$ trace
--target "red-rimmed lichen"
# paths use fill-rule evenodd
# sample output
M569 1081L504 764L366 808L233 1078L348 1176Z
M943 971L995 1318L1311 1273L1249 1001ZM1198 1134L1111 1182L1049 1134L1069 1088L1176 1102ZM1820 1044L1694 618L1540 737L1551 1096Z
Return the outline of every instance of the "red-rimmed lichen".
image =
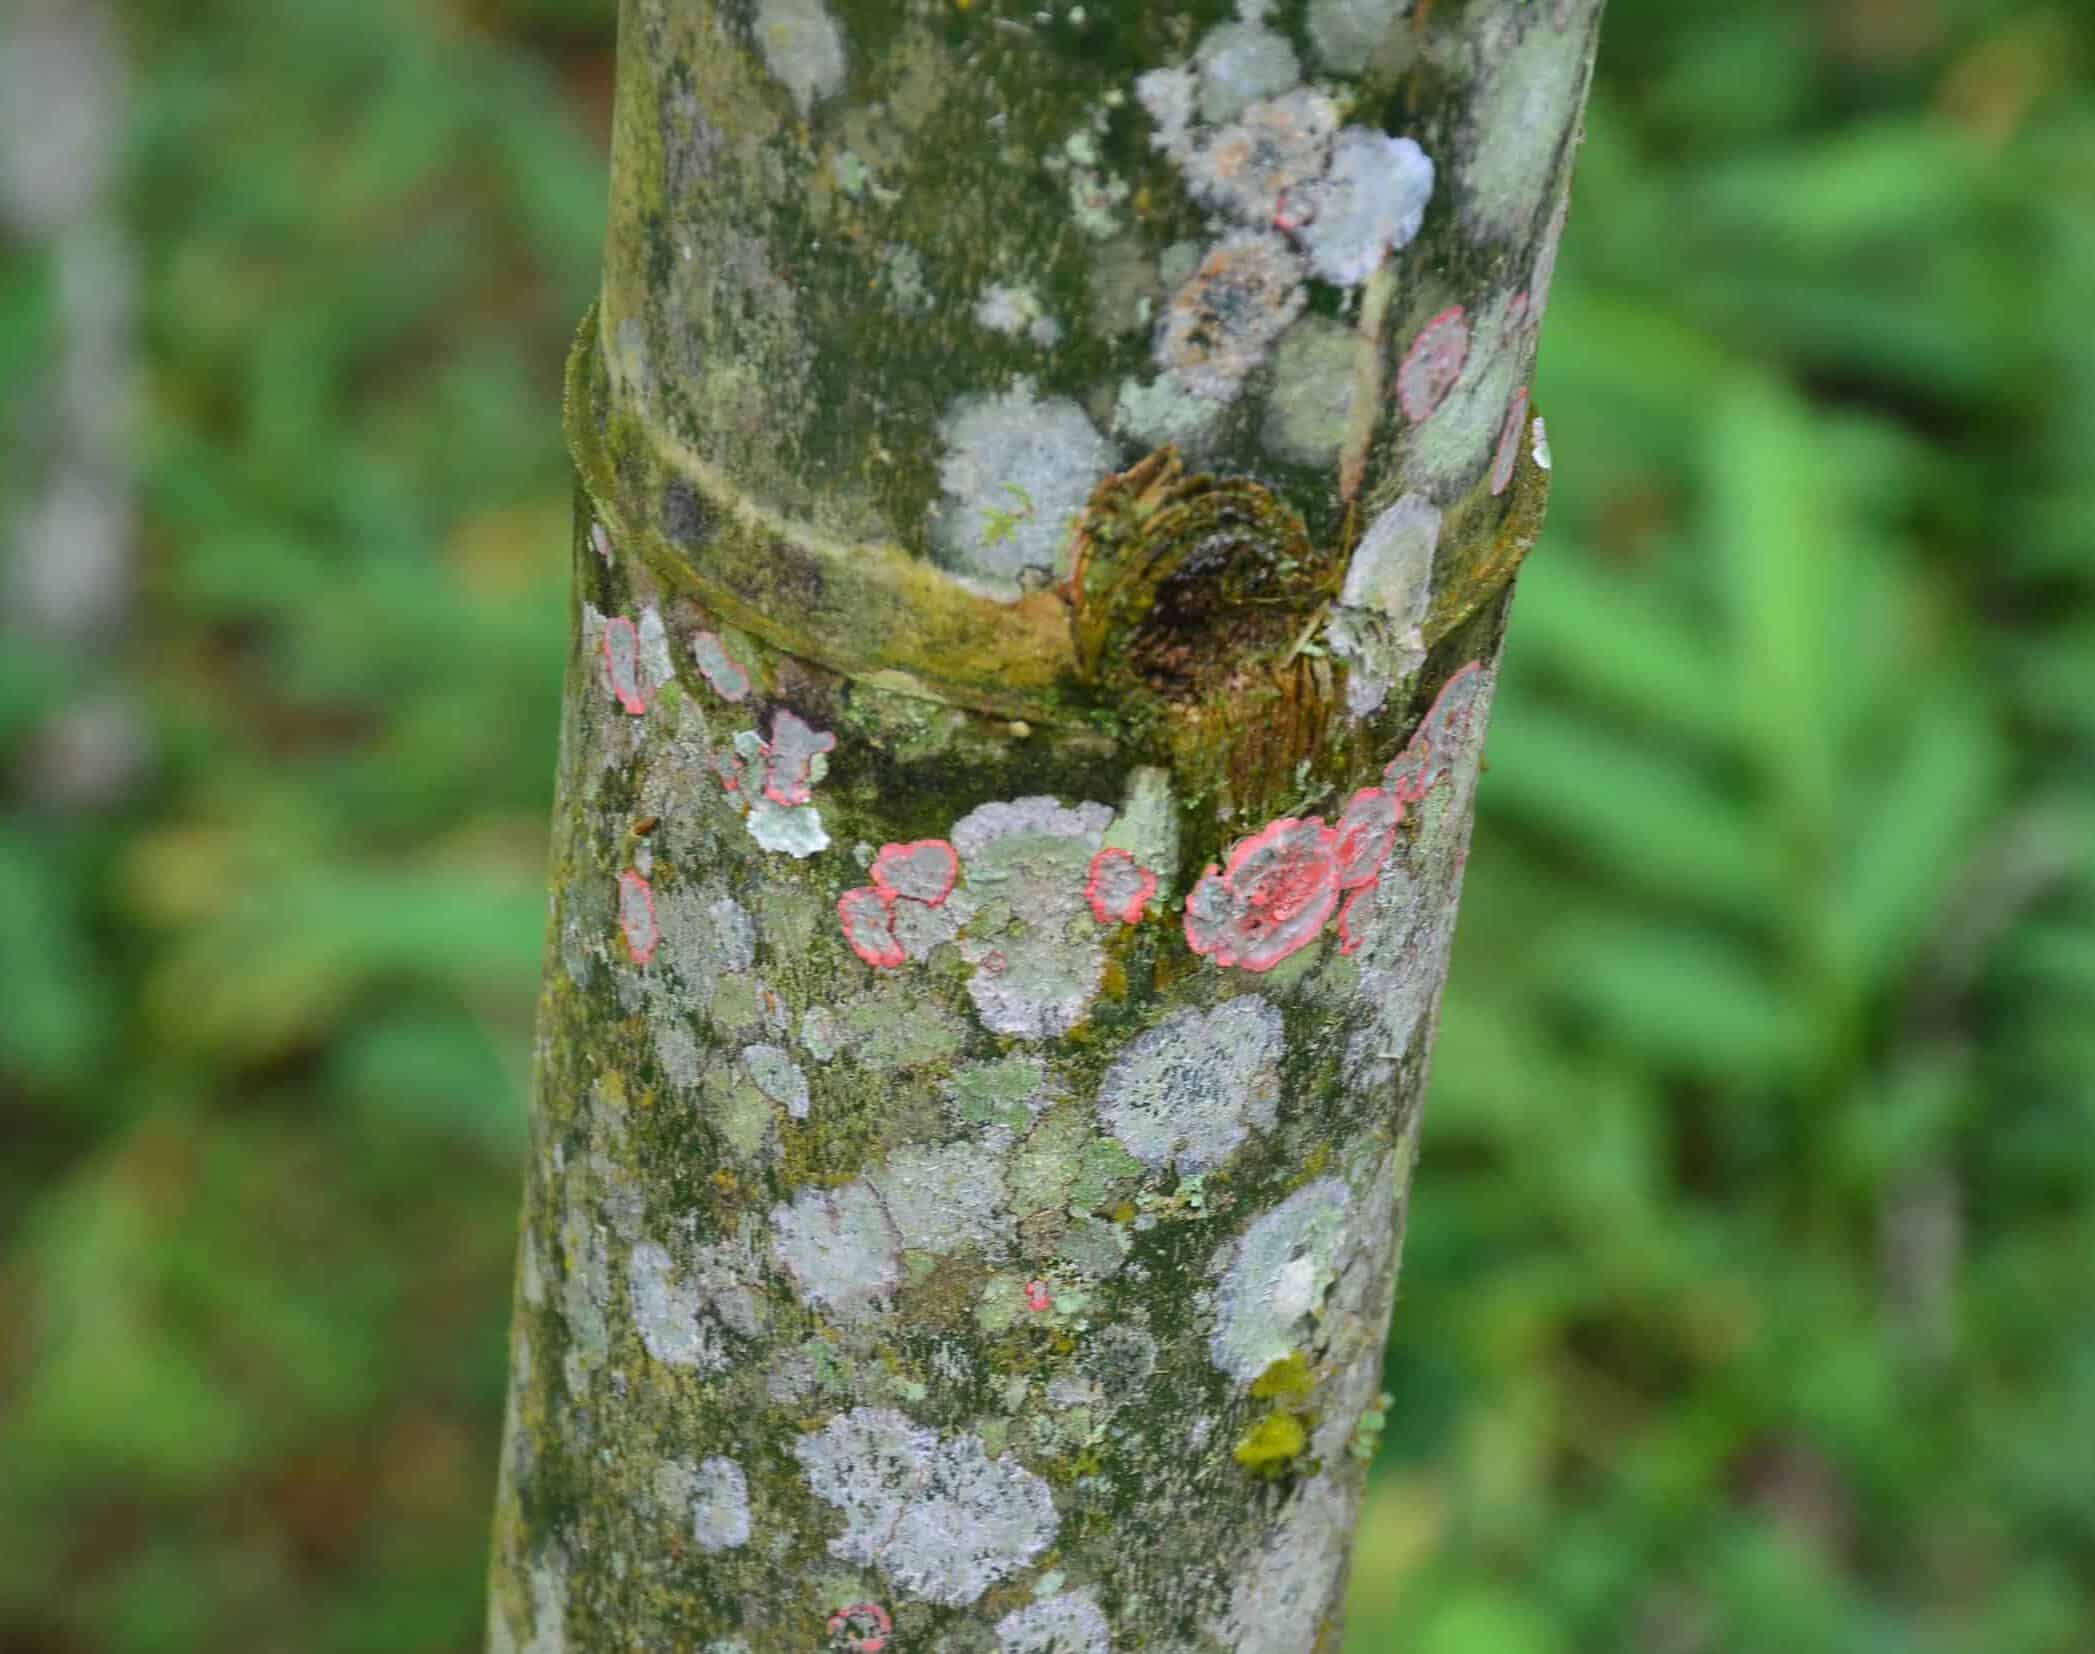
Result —
M652 959L660 938L652 887L648 879L629 868L620 874L618 907L621 931L629 956L635 964L645 965Z
M622 616L614 616L605 621L601 645L607 685L625 712L635 717L646 713L648 704L641 676L641 655L639 634L633 621Z
M1365 787L1354 794L1336 825L1337 880L1341 889L1352 890L1373 882L1392 849L1403 806L1393 793Z
M1280 819L1235 846L1223 871L1211 864L1188 897L1184 928L1189 947L1219 964L1263 973L1315 939L1336 907L1340 893L1335 833L1318 817Z
M1128 851L1108 846L1093 857L1085 890L1086 899L1098 923L1138 924L1159 886L1156 873L1140 865Z
M873 885L846 890L837 900L837 913L845 940L855 954L866 963L880 969L895 969L907 961L907 953L895 935L892 911L894 897Z
M945 902L959 877L959 857L953 846L944 839L928 839L882 846L869 870L874 886L890 900L906 898L934 908Z
M1431 416L1460 377L1469 344L1469 332L1464 307L1458 304L1445 309L1421 327L1398 370L1397 387L1400 406L1408 419L1417 423Z

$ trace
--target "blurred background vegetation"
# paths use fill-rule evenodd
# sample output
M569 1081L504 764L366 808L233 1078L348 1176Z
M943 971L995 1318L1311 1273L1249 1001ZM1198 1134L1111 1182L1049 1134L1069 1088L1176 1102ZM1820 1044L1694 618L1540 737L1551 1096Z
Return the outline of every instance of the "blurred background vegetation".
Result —
M1558 462L1547 541L1523 576L1442 1041L1392 1354L1393 1412L1357 1564L1355 1654L2095 1650L2095 23L2065 0L1614 0L1538 387ZM555 417L558 363L598 264L611 41L610 0L19 0L0 47L0 494L0 1652L474 1650L494 1458L563 632L568 488Z

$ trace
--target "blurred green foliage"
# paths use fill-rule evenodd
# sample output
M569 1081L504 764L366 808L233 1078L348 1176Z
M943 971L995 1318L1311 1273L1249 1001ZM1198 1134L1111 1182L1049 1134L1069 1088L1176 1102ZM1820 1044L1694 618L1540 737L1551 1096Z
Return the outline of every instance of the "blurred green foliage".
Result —
M2095 474L2095 29L2076 9L1974 0L1615 0L1537 387L1558 467L1549 535L1522 578L1408 1244L1383 1461L1364 1531L1351 1650L1450 1654L1892 1651L2058 1654L2095 1647ZM147 372L139 619L116 664L150 700L155 763L122 805L60 811L12 783L0 868L0 1650L467 1650L477 1646L563 634L567 487L555 416L558 363L598 259L611 8L581 0L171 0L127 12L134 80L124 214L137 240ZM19 435L60 316L44 249L0 242L0 417ZM43 726L113 662L15 637L0 660L0 751L21 774Z

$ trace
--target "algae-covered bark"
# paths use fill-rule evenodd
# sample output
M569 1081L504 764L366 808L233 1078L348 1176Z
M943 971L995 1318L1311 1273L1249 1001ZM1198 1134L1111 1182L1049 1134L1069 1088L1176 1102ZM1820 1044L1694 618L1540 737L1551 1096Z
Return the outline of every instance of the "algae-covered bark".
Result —
M1191 7L628 0L623 25L607 282L571 359L566 416L580 480L553 906L491 1612L491 1648L1287 1654L1336 1648L1346 1543L1383 1406L1378 1378L1426 1069L1510 581L1540 524L1549 455L1525 388L1561 223L1599 0L1343 0Z

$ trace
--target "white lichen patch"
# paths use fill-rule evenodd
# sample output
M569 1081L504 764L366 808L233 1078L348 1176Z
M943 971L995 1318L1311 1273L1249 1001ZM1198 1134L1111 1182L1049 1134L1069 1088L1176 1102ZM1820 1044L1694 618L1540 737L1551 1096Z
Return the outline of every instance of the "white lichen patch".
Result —
M1285 37L1260 22L1236 21L1217 25L1204 36L1193 58L1198 83L1197 100L1200 117L1214 124L1231 120L1250 104L1286 91L1301 79L1301 69L1293 48Z
M1169 373L1147 382L1124 378L1119 387L1112 415L1113 430L1150 450L1174 443L1190 455L1199 455L1216 438L1228 405L1185 391Z
M566 1567L550 1560L532 1563L529 1573L531 1605L531 1633L527 1640L516 1643L506 1615L495 1615L495 1627L519 1654L565 1654L568 1646L565 1634L569 1592Z
M1136 97L1153 122L1152 146L1180 160L1189 150L1199 91L1198 74L1189 67L1175 66L1149 70L1135 81Z
M829 1543L830 1553L844 1560L877 1567L902 1590L939 1605L964 1606L1024 1567L1051 1544L1059 1523L1050 1488L1011 1457L993 1461L975 1434L944 1436L916 1426L899 1411L861 1407L836 1417L823 1430L799 1440L794 1449L813 1493L842 1513L844 1531Z
M1284 1028L1280 1011L1258 995L1245 995L1206 1012L1188 1008L1131 1040L1109 1069L1100 1091L1101 1114L1108 1130L1146 1167L1171 1166L1182 1174L1203 1173L1221 1166L1253 1130L1271 1131L1276 1119Z
M1297 321L1281 339L1272 357L1272 383L1265 409L1263 437L1267 450L1304 464L1324 466L1335 462L1347 431L1353 404L1355 339L1352 329L1328 318L1312 316Z
M932 541L946 564L995 596L1014 598L1022 594L1024 581L1063 572L1070 522L1084 507L1096 482L1114 466L1115 452L1076 402L1062 397L1040 398L1030 380L1021 379L1005 392L959 397L940 426L945 451L938 470L943 497L932 518Z
M1349 1547L1355 1498L1337 1476L1327 1474L1310 1481L1297 1492L1258 1551L1237 1561L1226 1618L1213 1629L1220 1642L1235 1654L1311 1654L1321 1641L1327 1616L1335 1609Z
M997 1623L998 1654L1111 1654L1110 1628L1093 1591L1085 1590L1056 1595L1011 1613Z
M1366 70L1389 41L1396 21L1409 9L1409 0L1310 0L1307 21L1312 47L1319 61L1331 70L1344 74L1358 74Z
M790 1204L772 1208L772 1255L791 1278L800 1297L846 1321L868 1319L882 1311L899 1281L899 1240L877 1194L863 1182L852 1182L834 1190L803 1188Z
M668 1509L689 1522L693 1539L701 1551L711 1553L737 1549L748 1543L751 1533L751 1516L746 1475L739 1463L729 1457L715 1456L698 1463L685 1459L667 1460L657 1469L655 1480L656 1497Z
M1294 232L1319 278L1350 288L1366 282L1388 252L1403 248L1417 235L1434 186L1434 164L1414 140L1350 126L1334 140L1328 172L1287 199L1288 216L1307 218Z
M815 805L781 806L765 796L753 800L746 819L746 830L759 846L768 851L784 853L803 860L827 848L830 840Z
M761 1041L745 1047L741 1053L742 1062L750 1077L764 1095L782 1106L795 1119L806 1118L810 1105L810 1090L806 1074L781 1046Z
M753 23L756 42L771 73L787 90L801 114L806 116L817 101L836 94L845 84L847 63L843 32L820 0L761 0Z
M1311 1321L1334 1282L1350 1196L1344 1181L1326 1176L1306 1186L1255 1221L1242 1237L1219 1248L1212 1267L1221 1278L1216 1297L1216 1327L1210 1347L1215 1364L1243 1384L1251 1383L1270 1365L1300 1347L1311 1331Z
M746 911L716 885L680 883L657 891L654 900L662 940L659 957L676 971L698 994L702 1008L720 978L750 971L755 959L755 928Z
M900 1149L864 1179L881 1199L903 1249L943 1254L971 1244L996 1257L1007 1251L1012 1238L1012 1222L999 1154L1008 1144L1008 1135L994 1130L984 1139Z
M1041 348L1050 348L1060 341L1063 330L1031 288L991 283L983 289L974 306L973 315L977 324L991 331L1014 337L1022 335Z

